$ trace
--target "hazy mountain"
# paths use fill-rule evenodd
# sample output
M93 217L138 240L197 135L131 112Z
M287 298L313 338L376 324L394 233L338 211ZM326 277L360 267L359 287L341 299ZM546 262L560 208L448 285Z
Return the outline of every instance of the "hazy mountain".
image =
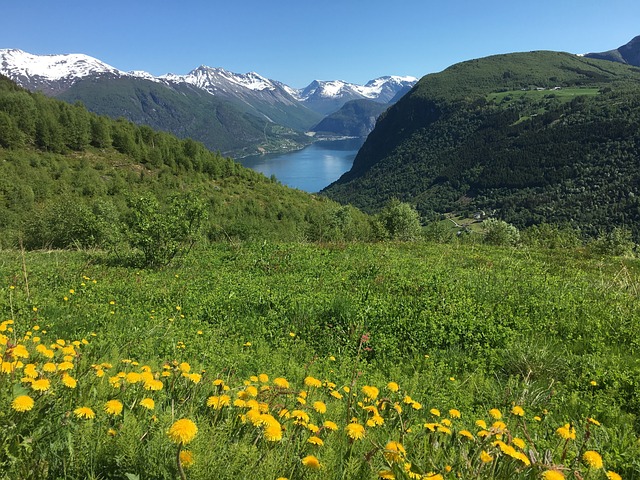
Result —
M637 36L626 44L616 49L604 52L596 53L588 53L584 57L600 59L618 62L640 67L640 36Z
M640 237L640 127L640 70L634 67L557 52L531 52L488 57L457 64L441 72L423 77L409 93L383 113L355 159L352 169L323 191L328 197L374 212L394 197L415 204L423 216L431 218L449 212L467 215L479 210L494 212L502 219L520 226L542 223L569 223L592 235L619 225L633 228L636 239Z
M361 99L357 100L352 100L346 103L337 111L325 117L322 121L312 128L313 131L319 134L342 136L365 137L374 129L376 121L379 115L387 109L389 105L380 103L367 99Z

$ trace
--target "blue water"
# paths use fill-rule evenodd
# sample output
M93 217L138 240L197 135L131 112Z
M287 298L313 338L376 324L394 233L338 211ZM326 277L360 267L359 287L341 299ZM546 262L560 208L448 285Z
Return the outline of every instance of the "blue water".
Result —
M271 154L247 157L237 160L244 166L262 173L269 178L273 174L282 184L309 192L317 192L330 184L351 168L354 159L364 139L350 139L346 140L319 141L301 150L282 154Z

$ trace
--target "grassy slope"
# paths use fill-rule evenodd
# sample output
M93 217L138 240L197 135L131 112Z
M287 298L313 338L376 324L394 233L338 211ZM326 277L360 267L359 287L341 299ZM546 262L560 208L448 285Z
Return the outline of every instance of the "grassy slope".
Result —
M607 426L605 442L596 446L604 452L606 464L631 479L640 474L635 439L640 403L636 386L640 379L638 319L640 315L640 263L584 257L583 253L494 249L460 245L394 244L331 246L262 243L256 244L218 245L190 256L182 266L157 272L105 267L99 257L70 252L28 253L25 258L28 289L19 252L3 251L0 269L0 309L4 317L15 319L18 333L37 323L57 338L91 338L88 361L118 363L124 357L157 367L176 359L208 371L201 395L207 395L207 382L221 374L231 383L261 372L300 381L307 374L349 385L359 336L367 332L371 339L361 359L359 386L368 382L382 386L392 378L424 403L424 408L460 408L467 419L483 415L492 406L508 410L515 401L531 414L549 410L548 431L567 421L576 422L591 415ZM258 455L247 445L216 444L215 454L205 440L194 445L200 464L189 478L207 478L207 467L220 469L220 478L249 475L250 462L237 462ZM205 425L207 415L196 409L187 414L196 417L204 435L220 435L224 432ZM322 458L335 468L342 463L327 448ZM277 476L270 458L260 475ZM126 467L145 461L134 451ZM157 413L166 422L167 409Z
M351 171L325 190L328 196L374 212L392 196L414 203L424 215L473 209L496 210L503 219L521 226L542 222L573 222L586 230L610 227L607 223L633 225L637 214L635 199L616 199L621 192L635 192L636 179L633 159L637 154L637 95L640 76L638 69L613 63L586 59L560 52L530 52L489 57L457 64L440 73L425 76L403 99L384 113L357 156ZM515 95L523 89L531 90L527 94ZM581 93L572 100L568 93Z

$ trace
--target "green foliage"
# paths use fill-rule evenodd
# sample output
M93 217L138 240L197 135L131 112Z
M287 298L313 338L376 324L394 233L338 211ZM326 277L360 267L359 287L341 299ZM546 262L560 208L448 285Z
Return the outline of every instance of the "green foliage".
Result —
M591 251L596 254L619 256L633 256L637 246L633 240L631 230L627 228L617 227L611 231L600 235L596 238L589 242L588 246Z
M378 215L378 220L383 227L387 238L395 240L408 241L416 240L420 236L422 227L421 227L419 214L410 204L402 202L395 198L393 198L384 206Z
M168 207L163 209L155 197L147 196L135 198L130 201L130 212L126 221L128 243L142 252L142 265L146 267L166 266L173 258L190 250L198 237L201 226L206 220L207 212L204 205L194 193L186 196L175 197L171 200Z
M484 242L490 245L501 246L516 246L520 241L520 232L516 227L501 220L493 218L489 218L482 223L483 237Z
M442 72L424 77L411 92L384 113L356 157L352 170L323 192L332 199L352 204L369 212L378 211L393 197L413 203L422 216L450 213L465 215L469 212L483 210L521 229L536 224L571 225L585 236L596 237L600 231L610 231L615 227L628 226L636 243L640 237L639 175L635 160L638 156L640 111L640 72L632 67L553 52L532 52L495 56L457 64Z

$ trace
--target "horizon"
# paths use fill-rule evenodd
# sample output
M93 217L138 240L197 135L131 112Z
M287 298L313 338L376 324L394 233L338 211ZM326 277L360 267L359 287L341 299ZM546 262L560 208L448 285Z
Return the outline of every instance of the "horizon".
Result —
M143 70L155 76L170 74L184 75L201 65L221 68L236 73L254 72L295 88L304 88L315 80L336 80L363 85L373 79L388 75L421 77L439 71L462 61L510 52L541 50L565 51L576 54L612 50L625 44L640 33L636 20L640 17L640 3L626 0L603 3L570 1L557 5L549 0L542 0L535 5L507 9L495 0L482 4L460 1L431 6L416 0L405 1L401 8L391 9L386 1L374 0L365 6L329 0L322 5L304 4L286 0L270 6L250 0L237 5L214 5L202 0L189 0L176 7L144 1L134 3L115 0L107 4L88 4L74 0L55 3L37 0L28 0L3 6L4 25L0 35L0 48L17 49L36 55L86 54L123 71Z

